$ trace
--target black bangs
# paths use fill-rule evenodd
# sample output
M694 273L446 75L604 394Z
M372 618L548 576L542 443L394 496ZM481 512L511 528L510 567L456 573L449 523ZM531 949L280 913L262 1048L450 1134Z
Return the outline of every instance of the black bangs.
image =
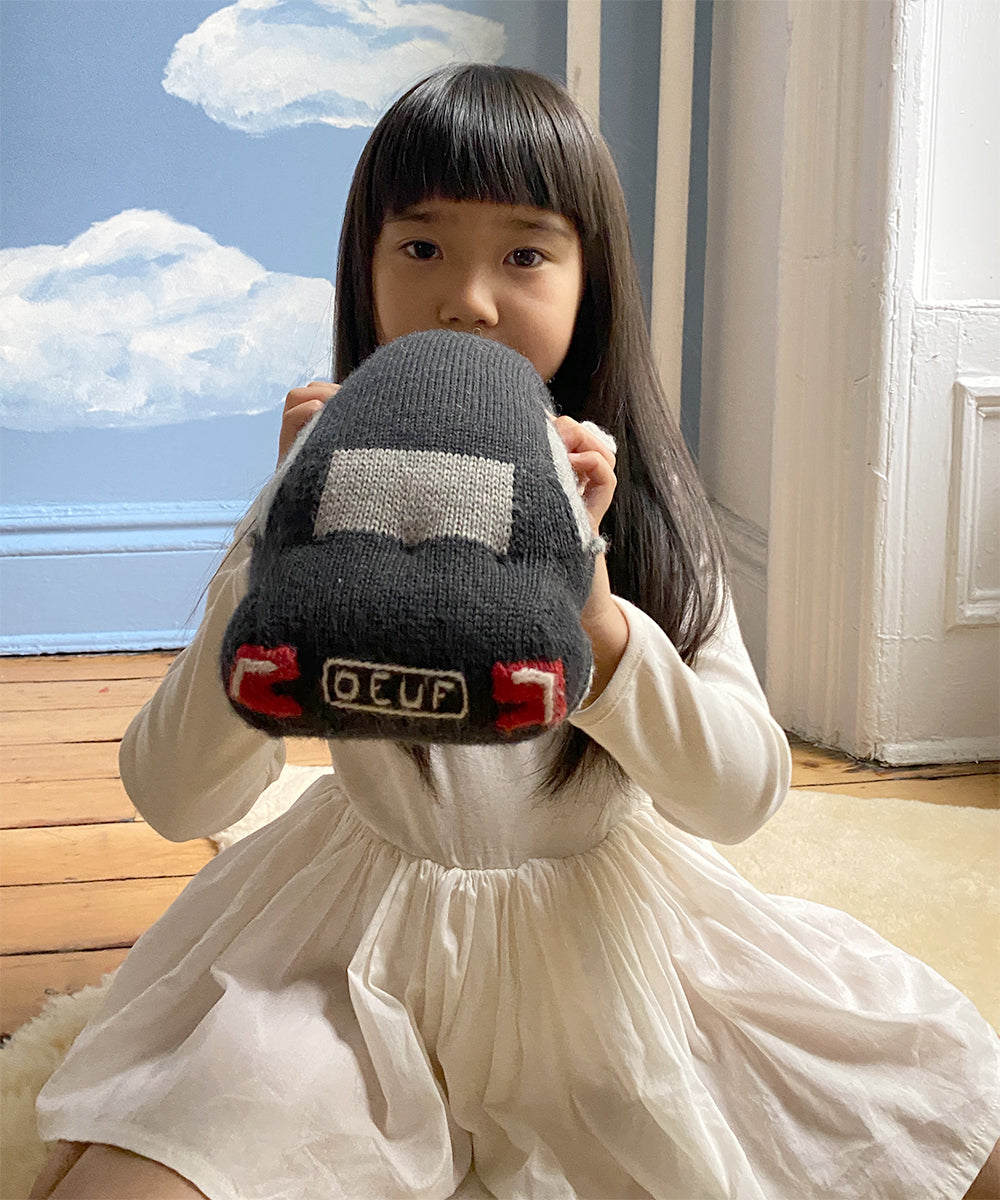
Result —
M334 377L339 382L377 347L370 264L386 215L398 214L429 198L530 206L559 213L574 225L584 250L587 284L568 361L552 381L557 402L585 394L603 347L594 340L595 331L609 328L607 296L613 251L607 248L608 229L623 244L619 256L632 272L624 202L608 149L564 89L544 77L512 67L472 63L443 68L416 85L395 102L378 123L360 157L348 196L338 258Z
M593 158L593 143L582 134L578 113L568 110L562 91L539 76L512 68L469 64L440 71L398 101L372 147L369 219L380 224L386 213L397 213L431 196L449 200L474 200L535 207L558 212L571 221L582 235L591 222L587 165Z

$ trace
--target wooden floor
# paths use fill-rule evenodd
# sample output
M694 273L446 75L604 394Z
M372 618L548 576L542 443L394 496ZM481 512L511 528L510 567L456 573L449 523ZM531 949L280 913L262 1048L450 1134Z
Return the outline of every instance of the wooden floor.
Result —
M118 965L139 935L162 913L215 850L207 839L173 845L158 836L136 813L122 787L117 770L118 741L131 718L152 693L173 657L172 653L0 659L0 921L0 1031L7 1034L38 1011L49 993L78 990ZM908 798L925 802L989 808L1000 808L1000 784L995 763L895 769L855 762L832 752L793 742L795 787L867 796ZM292 742L288 760L307 766L329 762L323 742Z

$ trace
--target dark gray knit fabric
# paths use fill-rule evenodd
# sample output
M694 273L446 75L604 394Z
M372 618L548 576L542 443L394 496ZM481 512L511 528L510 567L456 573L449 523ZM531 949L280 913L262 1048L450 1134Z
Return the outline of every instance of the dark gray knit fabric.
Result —
M275 736L380 737L406 741L480 743L512 741L539 735L559 725L587 693L592 667L590 645L579 624L601 542L591 535L563 446L550 423L551 399L539 375L523 356L487 339L442 330L409 335L379 349L352 374L295 446L253 546L248 592L229 623L221 654L222 680L234 708L247 722Z

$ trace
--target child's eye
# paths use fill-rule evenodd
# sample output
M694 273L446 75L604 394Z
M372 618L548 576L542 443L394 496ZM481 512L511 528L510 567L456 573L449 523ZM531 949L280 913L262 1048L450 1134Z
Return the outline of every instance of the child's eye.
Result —
M537 250L530 248L519 248L509 253L508 258L512 264L519 267L532 267L540 265L543 260L543 255Z
M423 261L431 259L437 254L437 248L434 243L421 240L414 240L407 243L404 248L409 257Z

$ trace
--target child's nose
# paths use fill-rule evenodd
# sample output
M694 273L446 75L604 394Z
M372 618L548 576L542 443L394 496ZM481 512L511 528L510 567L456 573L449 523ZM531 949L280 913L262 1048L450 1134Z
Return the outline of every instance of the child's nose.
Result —
M438 318L442 326L460 330L496 326L499 318L497 299L488 281L482 275L471 273L454 278L446 289L439 305Z

